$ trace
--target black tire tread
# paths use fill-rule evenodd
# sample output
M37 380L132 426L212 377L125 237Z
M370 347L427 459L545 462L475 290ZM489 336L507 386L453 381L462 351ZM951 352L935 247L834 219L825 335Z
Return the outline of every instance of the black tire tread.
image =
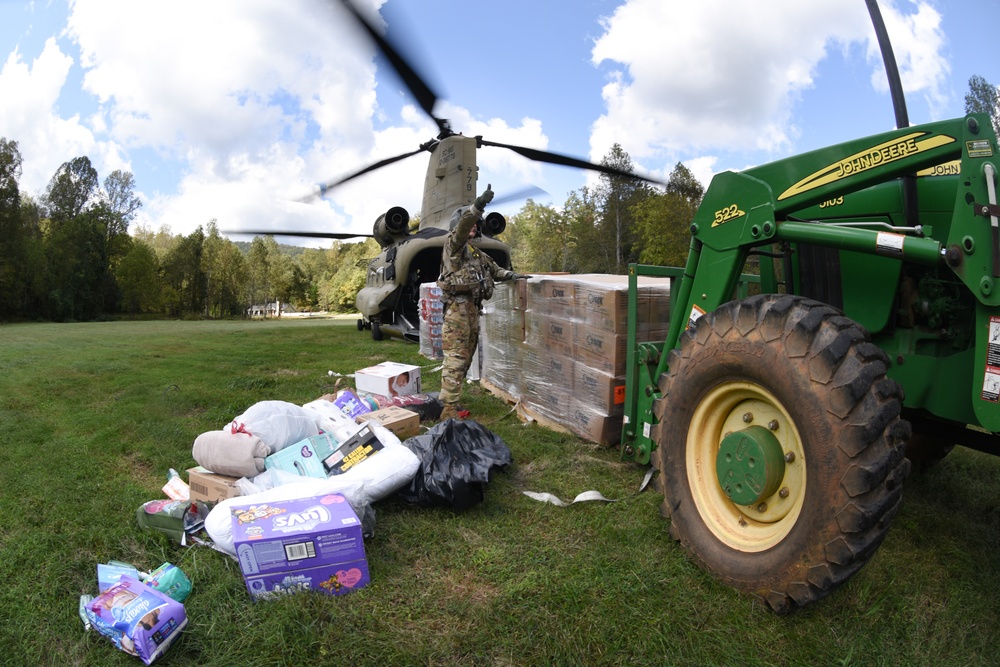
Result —
M824 597L860 569L883 541L902 498L902 480L910 469L902 446L910 434L909 423L901 420L902 388L884 375L890 363L884 352L870 341L864 329L827 304L792 295L760 295L725 304L702 318L682 336L679 348L670 352L669 372L658 380L662 396L655 409L660 423L654 426L654 439L659 443L669 442L671 429L678 430L667 415L670 406L684 399L684 367L704 363L712 346L735 340L729 332L735 329L740 337L757 345L777 348L804 371L817 392L826 392L826 405L836 426L840 479L830 482L835 488L830 499L840 503L826 529L830 535L817 534L803 567L791 567L760 580L734 575L731 564L714 562L699 542L701 533L689 524L700 521L696 512L684 506L686 498L676 490L686 484L677 467L667 465L672 453L660 446L656 457L664 479L665 497L661 513L671 518L670 533L702 568L728 584L761 598L774 612L785 613Z

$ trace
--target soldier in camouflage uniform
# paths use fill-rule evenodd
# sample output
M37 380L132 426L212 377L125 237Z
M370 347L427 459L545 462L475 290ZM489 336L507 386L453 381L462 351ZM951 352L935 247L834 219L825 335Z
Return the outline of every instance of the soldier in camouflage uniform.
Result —
M453 217L454 226L449 233L443 249L442 266L438 284L442 291L444 314L442 333L443 364L440 397L444 406L441 415L441 421L458 416L458 405L462 386L478 344L480 315L483 301L492 297L495 282L527 277L510 270L500 268L491 257L468 243L480 234L479 226L485 207L493 198L494 194L489 186L477 199L473 206L457 210Z

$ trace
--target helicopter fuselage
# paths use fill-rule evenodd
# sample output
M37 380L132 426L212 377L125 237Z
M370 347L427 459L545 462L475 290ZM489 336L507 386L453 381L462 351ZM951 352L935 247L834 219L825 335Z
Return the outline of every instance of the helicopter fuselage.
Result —
M419 337L419 310L420 284L437 281L440 271L443 248L448 232L444 229L430 227L406 236L386 248L368 264L365 286L357 293L356 304L366 326L375 327L382 333L416 341ZM483 236L472 241L472 245L487 253L502 268L511 268L510 246L494 238Z

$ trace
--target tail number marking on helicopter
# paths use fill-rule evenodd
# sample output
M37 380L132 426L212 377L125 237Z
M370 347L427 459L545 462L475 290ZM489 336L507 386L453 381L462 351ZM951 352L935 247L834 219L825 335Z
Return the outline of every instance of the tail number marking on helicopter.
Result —
M467 178L466 187L466 191L474 191L474 170L471 166L466 169Z
M456 158L456 151L454 146L449 146L444 148L441 152L439 156L439 166L443 166L452 160Z
M739 209L738 205L734 203L727 207L716 211L712 227L715 227L745 215L745 212Z
M915 132L874 146L844 158L821 169L794 184L783 192L777 199L779 201L808 192L814 189L863 172L927 151L956 142L955 138L947 135L929 135L923 132Z

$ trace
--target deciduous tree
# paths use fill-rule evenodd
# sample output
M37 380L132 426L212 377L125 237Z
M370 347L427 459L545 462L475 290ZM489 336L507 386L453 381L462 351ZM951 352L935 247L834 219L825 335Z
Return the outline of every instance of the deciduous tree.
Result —
M598 219L599 241L609 245L613 250L605 266L597 267L600 272L622 274L626 272L628 264L635 261L638 256L632 211L633 207L650 194L650 189L637 179L601 173L600 183L595 192L600 213ZM614 167L620 171L630 173L635 170L630 157L619 144L615 143L607 154L601 161L601 165Z
M47 216L56 221L69 219L82 213L93 201L98 185L98 174L87 156L81 156L62 164L50 181L44 197Z
M635 218L636 230L640 240L641 250L638 261L645 264L669 266L683 266L686 260L690 241L690 226L704 193L703 187L685 166L679 162L672 171L665 193L653 195L636 205L633 211Z
M0 137L0 320L18 317L26 314L29 299L28 278L28 264L30 237L30 230L22 215L19 181L21 175L22 159L16 142Z
M1000 94L997 87L978 74L969 78L969 90L965 96L965 113L984 113L990 116L994 131L1000 134Z
M514 265L519 272L566 272L569 264L569 255L575 247L566 218L552 207L537 204L529 199L521 210L508 221L509 240Z
M183 237L162 263L164 280L166 288L164 304L172 315L192 314L201 315L205 309L207 280L202 262L205 233L200 225L195 231L187 237Z
M121 289L121 307L123 311L134 315L147 312L155 312L160 306L161 283L159 273L159 264L155 253L151 247L142 241L136 240L118 264L115 276Z

